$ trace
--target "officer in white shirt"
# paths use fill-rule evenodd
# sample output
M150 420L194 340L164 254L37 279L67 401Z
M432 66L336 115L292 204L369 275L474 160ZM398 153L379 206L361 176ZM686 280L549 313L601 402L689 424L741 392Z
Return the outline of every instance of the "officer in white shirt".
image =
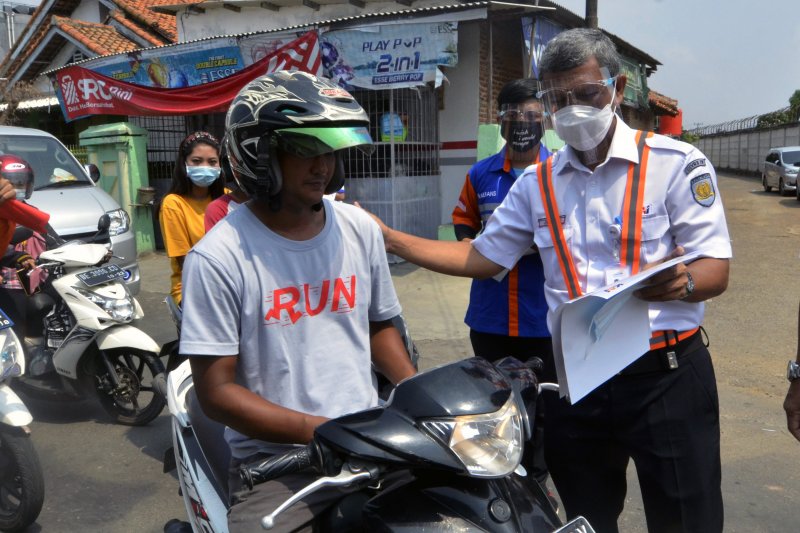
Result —
M556 131L568 145L545 163L531 169L519 178L478 239L469 243L429 241L383 227L387 250L412 262L443 273L485 278L513 265L533 242L538 246L544 265L550 315L560 303L597 289L618 278L641 270L648 264L702 249L703 257L688 264L681 263L652 277L649 286L636 294L650 303L651 351L573 406L551 394L545 395L549 431L546 437L546 461L568 516L584 515L598 532L616 531L626 492L626 468L631 457L637 468L649 531L723 531L718 397L711 359L699 330L706 300L722 293L727 288L731 247L714 170L704 156L691 145L630 128L614 113L622 102L626 79L620 72L620 58L612 42L601 31L581 28L565 31L548 43L541 60L542 95Z

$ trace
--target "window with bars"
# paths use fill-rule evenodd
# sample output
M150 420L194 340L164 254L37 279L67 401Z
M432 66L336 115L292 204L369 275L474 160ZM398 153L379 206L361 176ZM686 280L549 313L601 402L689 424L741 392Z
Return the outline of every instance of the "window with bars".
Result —
M379 90L359 90L352 93L366 111L370 120L370 133L375 143L375 151L369 155L357 150L351 150L346 159L346 175L350 178L382 178L404 176L430 176L439 174L438 113L434 90L430 87L425 86L418 88Z
M429 238L437 238L440 215L440 187L438 109L435 90L430 85L417 88L380 90L360 90L352 93L370 117L370 133L375 143L375 151L369 155L352 148L345 159L347 201L356 201L396 229ZM397 262L399 258L389 255L389 262Z

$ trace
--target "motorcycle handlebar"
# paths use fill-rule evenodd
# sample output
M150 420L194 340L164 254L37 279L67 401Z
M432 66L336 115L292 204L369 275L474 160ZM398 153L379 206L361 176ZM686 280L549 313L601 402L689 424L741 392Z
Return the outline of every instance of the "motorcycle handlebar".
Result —
M256 485L315 466L317 462L317 454L311 445L291 450L283 454L276 455L263 460L240 466L239 471L240 479L251 489Z

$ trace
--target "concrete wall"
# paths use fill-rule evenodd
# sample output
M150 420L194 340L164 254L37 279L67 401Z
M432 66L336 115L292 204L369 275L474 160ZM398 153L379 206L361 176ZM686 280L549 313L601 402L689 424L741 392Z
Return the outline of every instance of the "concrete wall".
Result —
M770 148L786 146L800 146L800 126L796 123L767 129L742 132L726 133L704 137L694 143L708 158L716 168L756 174L760 175L763 170L763 163Z
M467 172L476 159L479 100L479 41L481 21L459 23L458 46L459 62L457 67L445 70L449 83L445 83L439 90L444 92L444 105L439 114L439 136L442 144L440 158L441 224L451 223L450 215L457 200Z

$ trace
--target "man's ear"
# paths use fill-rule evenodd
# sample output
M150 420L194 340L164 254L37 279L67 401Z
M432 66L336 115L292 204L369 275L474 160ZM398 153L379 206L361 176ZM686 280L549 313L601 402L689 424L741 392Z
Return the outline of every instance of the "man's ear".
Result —
M624 90L626 86L627 81L627 77L623 74L618 74L615 87L615 95L614 100L617 107L618 107L622 104L624 97Z

